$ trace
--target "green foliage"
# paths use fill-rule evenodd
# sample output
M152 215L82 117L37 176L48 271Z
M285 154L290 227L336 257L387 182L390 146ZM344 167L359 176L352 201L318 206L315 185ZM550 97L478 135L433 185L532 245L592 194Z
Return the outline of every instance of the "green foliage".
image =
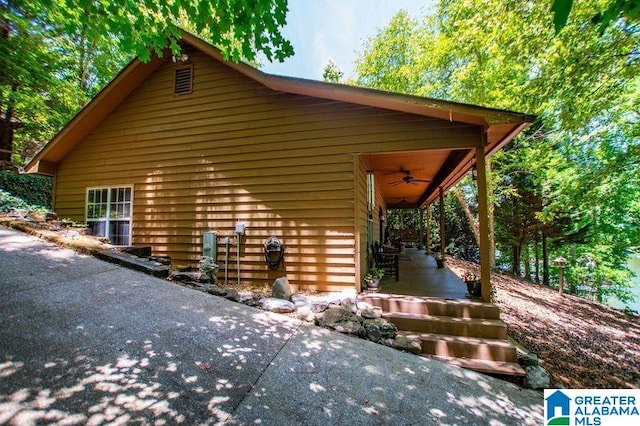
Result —
M370 281L374 279L380 279L384 277L385 271L384 269L375 267L372 267L367 273L364 277L365 282L366 281Z
M4 190L0 189L0 212L6 212L14 210L26 210L32 212L44 212L48 210L41 206L33 205L29 204L24 200L18 197L12 195Z
M116 75L119 70L136 55L147 62L153 54L162 55L167 48L175 54L180 52L178 24L184 26L221 48L225 58L253 60L260 51L269 59L282 60L294 53L291 44L281 36L280 29L286 24L287 0L261 0L249 2L243 0L207 1L121 0L92 2L83 0L45 1L23 0L18 2L0 0L0 115L21 121L23 127L15 132L13 162L21 164L31 157L89 100Z
M292 45L281 35L280 30L286 23L287 4L286 0L261 0L248 2L244 0L211 0L207 1L175 0L170 2L162 0L117 0L93 2L82 0L66 0L60 12L66 22L67 30L73 32L81 28L85 29L90 39L95 39L102 34L111 34L120 41L122 50L134 53L144 61L149 60L152 53L162 55L162 50L168 47L176 54L180 51L178 44L180 35L177 23L187 21L192 24L198 34L206 34L207 40L221 49L225 57L235 60L246 59L251 60L255 58L256 52L262 52L268 60L276 59L282 61L293 53ZM44 3L49 7L55 7L57 3L53 0ZM92 25L85 25L88 20Z
M0 189L20 200L26 205L47 208L51 208L52 188L52 179L47 177L28 175L20 175L3 171L0 171Z
M336 83L340 83L342 78L344 74L336 64L330 59L327 64L323 70L323 81L328 82Z
M637 0L615 0L610 2L608 7L596 13L591 20L594 24L600 24L599 30L603 35L607 28L612 22L621 17L629 21L636 22L640 19L640 2ZM554 0L551 10L554 14L554 24L557 35L567 24L568 18L573 6L573 0Z

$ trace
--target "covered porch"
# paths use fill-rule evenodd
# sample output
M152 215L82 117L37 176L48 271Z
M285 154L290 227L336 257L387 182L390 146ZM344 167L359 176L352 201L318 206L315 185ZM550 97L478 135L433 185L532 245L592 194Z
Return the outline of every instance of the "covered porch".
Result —
M400 272L398 282L392 277L386 277L382 279L380 292L385 294L406 295L422 297L433 297L447 299L461 300L468 299L466 284L447 268L437 268L435 258L431 255L425 255L425 251L414 248L407 248L404 253L399 255Z
M399 255L400 275L397 282L393 276L383 278L379 293L364 293L359 296L360 300L382 308L384 317L397 326L399 336L421 341L421 355L438 359L451 364L486 373L520 377L525 375L525 371L518 365L516 348L508 341L507 329L500 317L500 312L497 306L479 299L468 297L466 284L447 268L437 268L435 258L416 248L409 248Z

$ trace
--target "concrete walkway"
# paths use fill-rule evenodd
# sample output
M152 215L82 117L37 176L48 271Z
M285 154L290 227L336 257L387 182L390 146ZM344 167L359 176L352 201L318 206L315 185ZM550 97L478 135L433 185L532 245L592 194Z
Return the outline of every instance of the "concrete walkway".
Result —
M343 335L192 290L65 250L0 226L0 424L162 424L363 425L500 424L542 424L542 396L509 383Z

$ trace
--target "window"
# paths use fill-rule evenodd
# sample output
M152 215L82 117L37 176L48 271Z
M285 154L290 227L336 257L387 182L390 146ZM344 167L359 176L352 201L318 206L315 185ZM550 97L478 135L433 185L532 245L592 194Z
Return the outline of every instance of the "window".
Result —
M188 94L192 92L193 70L193 65L187 65L185 66L180 66L175 68L174 93L178 95L184 94Z
M108 238L111 244L116 245L131 245L131 239L132 193L132 187L112 187L110 188L93 188L87 190L87 224L92 235L103 236Z

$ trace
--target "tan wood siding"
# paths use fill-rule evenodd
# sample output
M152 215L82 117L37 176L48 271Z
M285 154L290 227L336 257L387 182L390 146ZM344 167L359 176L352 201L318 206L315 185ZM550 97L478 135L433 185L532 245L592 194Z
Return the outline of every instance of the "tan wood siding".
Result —
M362 268L367 259L356 259L356 243L361 253L366 254L366 222L363 237L362 208L356 204L356 190L364 203L366 221L366 191L362 195L362 167L354 167L354 154L369 152L392 152L468 145L470 140L477 137L479 127L376 108L273 91L205 55L193 51L188 54L193 64L193 92L186 95L173 95L174 64L167 62L154 73L92 131L57 166L55 208L60 216L84 221L86 187L134 184L133 244L152 246L154 253L171 255L175 264L196 264L201 252L201 234L214 229L219 235L219 262L223 267L224 249L222 237L234 237L234 225L239 220L246 223L247 231L241 245L242 280L267 284L285 272L292 284L308 288L333 289L354 286L358 267ZM272 234L281 239L287 249L283 271L268 271L262 253L262 243ZM229 255L231 279L235 279L235 244Z

